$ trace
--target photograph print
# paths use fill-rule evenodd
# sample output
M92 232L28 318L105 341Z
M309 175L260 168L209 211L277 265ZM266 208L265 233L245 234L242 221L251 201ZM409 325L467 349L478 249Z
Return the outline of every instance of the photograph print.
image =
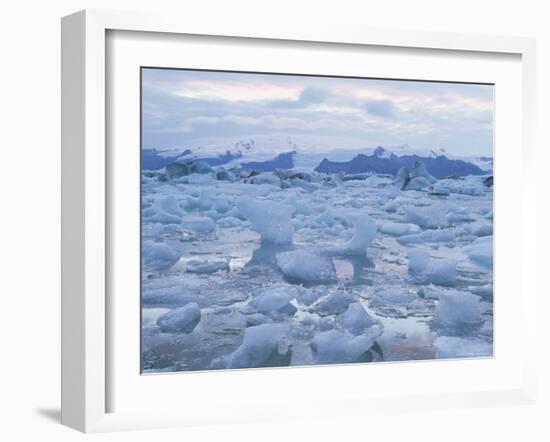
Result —
M493 357L493 214L494 84L160 68L142 67L141 76L141 373L177 372L488 357Z

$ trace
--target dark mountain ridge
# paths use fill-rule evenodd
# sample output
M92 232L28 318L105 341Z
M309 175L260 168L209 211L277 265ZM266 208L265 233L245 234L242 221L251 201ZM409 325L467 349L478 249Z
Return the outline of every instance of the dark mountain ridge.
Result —
M281 153L271 160L243 163L240 166L244 168L261 172L273 171L277 169L292 169L294 166L294 160L293 158L296 152L292 150L292 152Z
M395 175L401 167L412 167L417 160L423 162L432 175L438 178L453 176L482 175L487 173L474 164L466 161L450 159L443 155L431 157L425 157L413 154L398 156L392 153L388 156L383 156L386 152L380 145L371 155L359 154L349 161L342 162L332 161L325 158L314 170L323 173L334 173L343 172L347 174L354 174L370 172Z

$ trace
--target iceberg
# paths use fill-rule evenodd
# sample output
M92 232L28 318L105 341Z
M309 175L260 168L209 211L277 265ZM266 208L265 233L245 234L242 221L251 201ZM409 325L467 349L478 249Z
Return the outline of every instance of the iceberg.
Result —
M247 368L262 367L289 366L292 355L292 347L287 337L289 330L288 326L281 324L263 324L251 327L245 330L244 338L242 344L228 357L227 368Z
M451 259L431 259L427 251L419 250L411 250L408 255L409 257L409 271L417 283L425 284L432 284L444 286L455 286L457 277L456 266L456 261Z
M447 210L443 204L436 204L429 206L405 206L403 209L408 218L409 221L422 227L429 229L435 229L445 227L447 227L449 223L447 217Z
M354 226L354 232L352 238L344 247L344 254L349 255L362 255L366 254L368 245L369 247L377 234L377 227L375 222L368 214L361 214L355 215L355 214L349 217Z
M188 216L181 220L181 227L188 230L192 231L198 234L207 234L211 233L215 231L216 225L214 221L210 217L192 216Z
M277 265L284 275L291 280L309 284L320 284L336 280L336 273L334 265L331 259L319 255L310 251L300 249L276 254L276 261Z
M314 307L314 311L321 316L328 316L337 315L345 312L348 308L350 304L354 302L354 298L346 292L340 290L338 291L332 292L325 298L319 301Z
M472 234L479 237L488 236L492 236L493 234L493 224L492 222L482 221L478 221L473 224L470 228Z
M270 287L260 289L253 293L253 297L250 305L257 311L263 314L276 318L283 315L292 316L297 312L297 308L290 301L295 298L296 293L286 285L281 284Z
M163 224L179 224L184 213L181 209L176 198L172 195L156 199L150 208L144 209L143 216L152 222L157 222Z
M294 230L291 221L291 217L294 211L293 207L289 205L277 203L265 200L259 200L242 197L237 202L237 208L250 222L253 229L260 234L261 240L263 242L278 244L291 244L293 239Z
M456 261L451 259L432 259L422 273L419 279L422 283L427 284L431 283L432 284L444 286L452 286L456 285L457 276L456 267Z
M413 249L408 251L408 264L409 272L413 274L418 274L422 273L427 266L430 260L429 254L426 250L418 249Z
M307 288L303 287L299 287L299 290L296 291L296 297L298 301L302 304L306 306L310 306L315 302L325 293L326 289L321 286L316 287Z
M156 327L157 319L162 315L166 313L171 310L164 308L143 308L141 318L143 328L147 328Z
M271 172L266 172L255 175L247 180L252 184L267 184L280 187L282 183L280 178L276 175Z
M375 341L382 333L382 327L373 326L365 330L363 334L357 336L341 331L334 329L318 333L312 341L310 345L316 364L344 363L363 362L371 362L372 356L369 352Z
M410 173L411 182L409 185L417 178L425 180L428 184L432 184L438 181L437 178L433 177L427 170L424 162L416 160L414 163Z
M431 184L429 180L423 177L416 177L410 180L410 181L405 188L405 190L422 190L430 186L430 184Z
M479 265L488 269L492 268L493 264L493 235L479 238L470 245L467 249L467 254L470 260Z
M143 263L146 267L150 267L159 270L170 268L179 260L180 254L166 244L152 241L153 240L147 240L143 242L142 249L142 255Z
M483 322L479 301L480 297L469 292L454 290L443 291L438 295L439 301L436 308L433 324L447 335L460 335L468 332L480 326Z
M171 179L179 178L185 176L195 173L200 174L205 174L209 173L213 171L212 167L205 161L198 160L196 161L192 161L185 163L179 163L175 162L167 165L165 169L166 171L166 175Z
M196 303L190 303L184 306L174 309L160 316L157 320L157 324L163 333L184 333L188 334L193 332L201 318L201 311L199 307Z
M392 183L397 186L402 190L404 190L409 182L410 182L410 178L409 171L407 167L403 166L398 171L395 179Z
M337 318L336 321L344 330L356 336L362 334L367 329L374 326L382 327L382 324L377 320L373 318L367 313L362 305L358 301L350 304L345 312L340 314Z
M367 249L371 244L376 236L377 230L377 225L373 218L366 213L362 212L352 212L345 210L336 214L337 217L343 219L347 224L352 224L354 228L352 238L346 244L339 246L331 246L323 248L322 253L326 255L333 255L355 256L366 255ZM330 212L327 210L324 215Z

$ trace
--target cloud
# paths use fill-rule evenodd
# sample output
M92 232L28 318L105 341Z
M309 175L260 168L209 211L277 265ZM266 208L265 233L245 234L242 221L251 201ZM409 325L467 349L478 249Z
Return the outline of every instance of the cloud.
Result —
M365 104L365 108L368 113L372 115L385 118L389 118L395 116L398 110L397 106L390 100L384 99L378 100L370 100Z
M305 87L301 93L298 101L303 104L307 104L318 103L324 102L329 96L329 92L325 89L317 87Z
M488 154L492 153L493 107L493 86L483 85L299 76L170 70L144 69L142 79L142 147L167 148L192 148L213 139L234 143L243 137L283 135L298 143L306 139L309 146L342 146L346 148L379 145L408 144L417 147L444 148L451 153Z
M331 100L331 93L325 88L307 86L302 89L297 97L292 99L265 100L263 104L268 108L279 109L297 109L306 108L313 105L317 105Z

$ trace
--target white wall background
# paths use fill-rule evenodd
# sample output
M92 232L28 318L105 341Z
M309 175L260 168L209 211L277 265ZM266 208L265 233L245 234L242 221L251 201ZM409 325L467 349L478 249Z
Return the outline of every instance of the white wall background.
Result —
M539 202L549 201L541 195L550 191L545 164L549 160L546 129L550 123L550 37L549 14L544 1L526 0L513 2L468 0L450 2L422 0L365 1L340 0L332 2L288 0L266 1L240 0L110 0L60 0L44 1L20 0L4 3L0 11L0 233L0 439L7 441L30 440L81 440L87 437L59 425L60 281L60 17L83 8L100 8L167 11L171 13L225 16L227 20L269 20L283 26L290 21L307 26L308 22L345 23L382 28L400 28L533 36L537 38L538 50ZM320 422L302 422L178 430L168 430L97 435L91 437L100 441L149 440L160 438L197 440L259 440L266 441L301 440L466 440L549 440L550 388L549 327L543 313L549 311L548 284L542 280L548 243L545 226L549 225L547 207L541 208L539 215L540 375L540 399L537 405L476 410L465 410L369 416L362 421L344 419Z

